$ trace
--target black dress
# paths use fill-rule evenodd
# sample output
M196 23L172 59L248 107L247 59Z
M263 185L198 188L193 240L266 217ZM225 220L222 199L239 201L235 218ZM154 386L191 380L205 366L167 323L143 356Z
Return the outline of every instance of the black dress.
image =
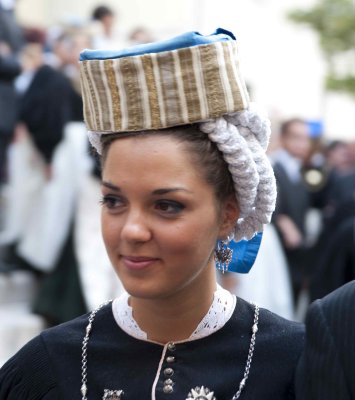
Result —
M230 400L237 391L243 377L250 341L254 315L254 307L242 299L238 299L236 307L230 319L222 328L210 335L200 339L180 342L163 346L149 341L136 339L123 331L117 324L113 316L111 305L106 305L96 315L88 346L88 400L102 399L105 389L124 391L123 400L140 400L147 399L164 400L185 400L192 389L203 386L212 390L217 400ZM29 343L4 365L0 372L0 400L35 400L39 399L52 400L81 400L81 348L88 317L87 315L45 331ZM251 366L249 378L241 395L240 400L277 400L294 398L294 377L296 365L303 346L304 336L303 325L286 320L261 308L254 355ZM167 382L173 387L172 393L166 393Z
M28 88L20 98L19 105L19 120L25 124L29 131L36 147L47 163L51 163L54 152L57 146L63 138L65 125L72 120L72 94L73 90L69 80L60 72L47 65L42 65L36 72Z

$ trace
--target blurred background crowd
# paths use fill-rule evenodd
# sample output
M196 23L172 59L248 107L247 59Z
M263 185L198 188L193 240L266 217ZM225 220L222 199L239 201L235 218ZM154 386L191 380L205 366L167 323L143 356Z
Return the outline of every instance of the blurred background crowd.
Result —
M309 303L355 278L355 135L354 111L355 77L349 73L355 47L352 24L355 17L355 2L351 0L287 1L276 7L273 0L227 1L223 9L210 0L179 1L175 5L162 1L96 4L91 1L44 3L39 0L0 0L0 320L0 365L26 341L43 329L71 319L94 308L106 299L117 296L123 289L112 271L102 242L100 228L100 168L89 146L83 121L78 64L79 53L85 48L115 49L165 38L189 29L210 33L219 25L234 31L241 42L242 68L245 72L252 100L265 106L272 120L272 135L269 151L278 185L278 201L271 225L266 228L256 264L248 276L226 273L220 276L221 284L240 296L258 303L287 318L302 321Z

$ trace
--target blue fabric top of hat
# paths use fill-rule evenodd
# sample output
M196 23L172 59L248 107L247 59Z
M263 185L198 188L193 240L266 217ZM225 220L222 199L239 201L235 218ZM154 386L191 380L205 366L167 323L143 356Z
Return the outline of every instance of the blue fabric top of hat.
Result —
M218 28L214 33L205 36L197 32L188 32L168 40L138 45L119 50L89 50L87 49L81 52L80 57L80 61L89 60L98 60L113 59L139 55L151 53L159 53L165 51L169 51L189 47L223 41L236 40L235 36L230 32L222 28Z

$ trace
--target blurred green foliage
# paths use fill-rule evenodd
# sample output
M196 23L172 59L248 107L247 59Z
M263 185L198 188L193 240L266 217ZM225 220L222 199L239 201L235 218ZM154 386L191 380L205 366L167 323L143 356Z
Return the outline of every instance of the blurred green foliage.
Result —
M296 9L289 13L288 17L294 22L307 25L317 32L319 38L321 48L325 56L328 68L326 82L326 86L329 90L346 92L355 96L355 59L355 0L320 0L311 8L307 10ZM350 69L350 71L344 72L344 65L346 69Z

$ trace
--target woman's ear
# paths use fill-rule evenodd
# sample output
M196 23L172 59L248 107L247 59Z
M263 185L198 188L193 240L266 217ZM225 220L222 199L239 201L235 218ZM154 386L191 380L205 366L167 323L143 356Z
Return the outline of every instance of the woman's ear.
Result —
M231 196L222 203L221 212L221 221L219 233L219 239L226 239L234 229L234 227L240 215L240 211L235 196Z

